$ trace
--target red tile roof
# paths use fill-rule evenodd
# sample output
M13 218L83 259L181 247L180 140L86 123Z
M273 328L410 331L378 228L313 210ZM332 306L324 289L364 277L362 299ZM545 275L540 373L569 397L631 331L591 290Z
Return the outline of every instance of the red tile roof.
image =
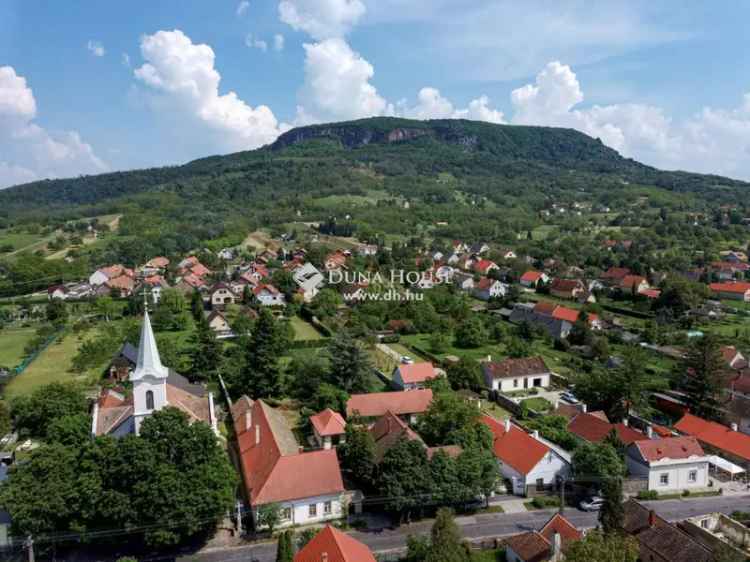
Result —
M332 449L300 453L298 444L281 413L270 407L260 399L250 405L247 400L249 415L235 416L235 427L240 455L241 469L248 499L253 506L276 502L326 495L343 492L344 488L336 452Z
M202 264L199 262L190 267L190 271L197 276L202 277L212 272Z
M705 420L691 414L687 413L674 426L679 432L696 437L701 442L712 447L725 451L737 457L750 461L750 435L734 431L724 425L714 422Z
M318 434L322 436L328 436L339 435L345 433L345 429L346 423L341 415L329 408L328 408L310 417L310 421Z
M504 423L484 414L479 420L492 431L494 438L493 449L496 457L522 474L527 474L543 459L550 449L545 445L511 423L510 431L506 431Z
M579 311L574 309L566 308L568 307L556 306L552 314L553 318L566 321L574 324L577 320L579 315Z
M610 279L617 280L622 279L632 273L628 268L612 267L602 274L602 279Z
M557 513L539 530L540 534L551 543L553 542L555 533L559 534L562 540L563 546L572 541L583 539L583 533L580 531L562 515Z
M742 282L733 282L731 283L712 283L708 286L713 292L738 293L743 294L750 290L750 283Z
M169 265L170 261L165 257L155 257L148 261L145 265L149 267L160 268L165 268Z
M645 289L640 291L639 294L640 294L648 298L655 299L659 298L661 294L661 291L657 289L653 289L649 288L650 289Z
M647 436L621 423L615 424L609 423L590 413L581 413L572 419L568 426L568 431L580 437L586 441L594 443L598 443L604 440L609 434L614 429L622 442L627 445L636 441L649 439Z
M412 384L426 381L434 378L438 376L438 374L433 366L431 362L418 362L420 363L404 364L398 365L397 369L400 373L403 381L406 384Z
M705 453L695 437L689 436L681 437L669 437L661 439L653 440L638 441L633 444L638 450L644 460L651 462L667 459L687 459L693 456L704 456Z
M473 266L474 270L480 273L486 273L490 270L498 267L493 261L485 259L481 259L475 262Z
M521 282L534 283L538 281L543 277L543 273L536 271L531 270L526 272L521 276L520 280Z
M364 417L379 417L390 411L396 415L419 414L427 410L432 400L433 394L431 389L421 389L423 390L402 391L360 394L352 395L347 403L347 417L357 412Z
M345 533L328 525L311 539L294 557L294 562L376 562L375 558L368 547Z
M576 290L581 290L585 288L580 280L573 279L569 279L555 278L550 285L550 290L560 292L571 293Z

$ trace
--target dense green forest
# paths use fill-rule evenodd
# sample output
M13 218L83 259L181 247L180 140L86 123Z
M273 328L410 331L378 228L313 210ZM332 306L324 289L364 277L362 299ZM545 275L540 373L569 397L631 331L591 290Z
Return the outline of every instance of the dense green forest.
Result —
M666 262L653 266L685 266L693 256L681 249L715 249L715 243L746 243L747 231L741 220L750 215L746 193L750 184L722 177L679 172L664 172L623 157L600 141L570 129L500 125L461 120L414 121L390 118L375 118L349 122L296 128L282 135L275 143L257 150L201 159L179 166L35 182L0 191L0 249L3 244L3 232L24 235L33 228L56 233L82 218L121 214L117 236L106 243L76 249L71 264L26 252L5 260L0 252L0 284L20 286L36 276L49 281L76 278L89 267L115 261L133 265L157 255L177 256L200 248L237 245L252 230L266 227L277 233L336 217L344 231L364 241L404 242L415 236L433 245L455 238L513 245L542 258L553 255L575 262L584 240L612 235L636 237L648 257ZM556 228L555 244L533 239L532 229ZM586 211L558 213L560 206Z

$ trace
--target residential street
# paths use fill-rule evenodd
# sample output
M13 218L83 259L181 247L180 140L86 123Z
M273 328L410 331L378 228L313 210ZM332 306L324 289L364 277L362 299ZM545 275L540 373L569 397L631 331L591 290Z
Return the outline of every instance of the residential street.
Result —
M465 538L474 540L489 539L500 536L505 536L540 528L554 512L554 510L541 510L524 513L497 513L457 518L457 522L461 527ZM742 496L722 496L681 500L671 500L642 502L654 508L659 515L671 521L681 520L696 515L717 511L729 514L734 510L750 510L750 495ZM275 558L275 543L265 543L227 549L215 550L178 558L178 562L272 562ZM403 526L394 530L384 530L380 532L354 532L353 536L368 545L374 553L397 551L405 546L406 538L409 534L427 534L433 522L427 521ZM597 513L588 513L569 508L565 512L565 516L575 525L580 528L590 528L596 525Z

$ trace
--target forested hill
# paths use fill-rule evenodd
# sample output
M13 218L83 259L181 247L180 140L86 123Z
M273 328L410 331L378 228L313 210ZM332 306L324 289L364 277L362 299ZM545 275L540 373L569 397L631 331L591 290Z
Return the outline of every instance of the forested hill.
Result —
M432 176L445 171L456 177L499 177L528 188L544 184L563 188L579 184L565 177L573 171L585 174L587 180L624 185L633 183L702 194L719 190L724 198L731 198L748 187L747 183L721 177L680 172L664 172L623 157L599 141L572 129L502 125L462 120L417 121L393 118L372 118L355 121L303 127L290 130L271 145L257 150L200 159L184 165L34 182L0 191L0 214L10 219L21 214L63 211L72 207L97 205L148 191L159 190L177 192L189 188L190 193L202 192L204 197L253 198L262 188L272 188L278 193L299 190L279 176L289 176L280 170L325 162L329 166L349 171L354 163L367 165L385 176Z

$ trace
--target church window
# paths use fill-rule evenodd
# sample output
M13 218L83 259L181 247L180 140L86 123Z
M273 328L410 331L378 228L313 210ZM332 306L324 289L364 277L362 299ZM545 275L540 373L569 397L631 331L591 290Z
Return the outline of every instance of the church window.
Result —
M146 393L146 407L149 411L154 409L154 396L153 391L149 390Z

